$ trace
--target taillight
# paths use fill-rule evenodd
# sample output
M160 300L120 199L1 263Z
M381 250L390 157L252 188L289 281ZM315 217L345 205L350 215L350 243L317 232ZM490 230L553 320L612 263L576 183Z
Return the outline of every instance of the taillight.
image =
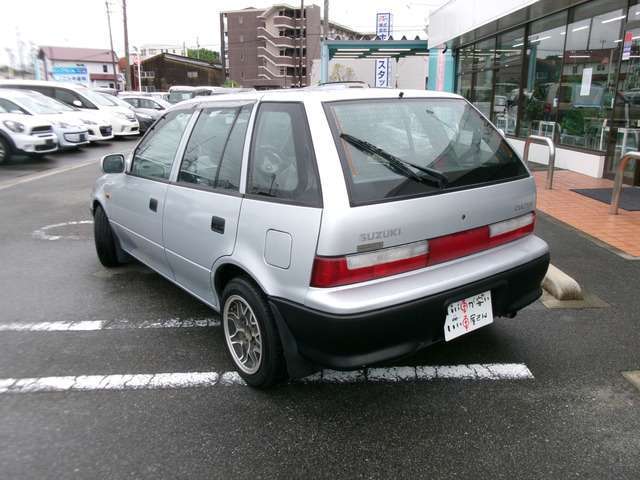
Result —
M426 267L428 256L428 245L426 240L409 244L341 257L323 257L317 256L314 261L311 279L311 287L331 287L361 282Z
M383 249L340 257L327 257L315 256L311 281L311 287L332 287L362 282L422 268L469 255L507 243L532 233L535 225L535 213L532 212L522 216L489 225L431 239Z

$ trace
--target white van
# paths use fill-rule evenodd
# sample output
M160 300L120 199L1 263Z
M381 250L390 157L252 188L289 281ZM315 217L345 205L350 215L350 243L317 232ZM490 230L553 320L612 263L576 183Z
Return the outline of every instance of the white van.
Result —
M99 94L83 86L66 83L47 81L25 80L1 80L0 88L12 88L33 90L72 106L89 111L99 111L111 121L112 130L108 135L120 136L139 135L139 125L133 112L129 109L122 107Z

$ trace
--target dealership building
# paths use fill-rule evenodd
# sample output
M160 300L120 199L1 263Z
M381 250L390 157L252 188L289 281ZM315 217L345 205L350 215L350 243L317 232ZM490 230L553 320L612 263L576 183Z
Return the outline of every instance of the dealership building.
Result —
M531 134L553 137L557 145L556 166L596 177L613 178L616 168L625 152L640 150L640 0L503 0L497 3L478 0L450 0L430 14L430 35L429 88L456 92L468 99L497 126L503 130L516 150L522 152L525 138ZM640 167L631 162L624 183L640 185ZM532 161L546 162L545 147L532 146Z

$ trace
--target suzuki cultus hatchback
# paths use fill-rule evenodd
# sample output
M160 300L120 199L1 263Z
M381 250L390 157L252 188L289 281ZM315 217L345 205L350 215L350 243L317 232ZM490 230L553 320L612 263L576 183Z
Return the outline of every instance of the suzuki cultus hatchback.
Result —
M102 159L103 176L97 180L91 201L98 257L105 266L114 267L133 256L220 313L229 356L248 385L267 386L287 377L301 377L321 367L350 370L408 355L438 341L449 341L493 322L496 317L511 317L541 296L540 284L550 262L547 244L534 235L536 194L534 179L502 135L467 100L452 94L410 90L309 88L290 91L253 92L198 98L173 106L153 126L129 156L109 155Z

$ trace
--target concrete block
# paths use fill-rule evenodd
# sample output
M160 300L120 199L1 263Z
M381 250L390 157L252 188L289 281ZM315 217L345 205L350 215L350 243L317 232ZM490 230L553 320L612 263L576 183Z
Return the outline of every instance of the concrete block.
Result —
M581 288L577 282L571 277L553 265L550 264L546 275L541 286L554 297L559 300L583 300L584 296Z

